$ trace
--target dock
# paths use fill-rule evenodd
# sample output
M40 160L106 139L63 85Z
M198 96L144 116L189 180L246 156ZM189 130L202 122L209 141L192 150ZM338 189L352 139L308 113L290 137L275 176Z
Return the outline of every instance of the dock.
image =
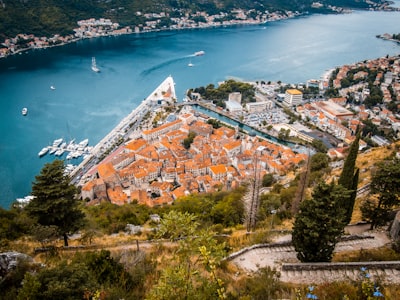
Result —
M153 107L157 105L159 101L165 100L176 101L175 83L173 80L172 76L168 76L147 98L142 101L138 107L133 110L113 129L99 142L93 148L90 154L86 156L82 162L70 173L72 180L78 182L84 174L88 172L93 173L93 168L97 168L97 164L101 162L97 160L106 153L110 153L118 142L122 139L125 141L132 138L131 135L138 135L137 130L144 116L149 112L153 110Z

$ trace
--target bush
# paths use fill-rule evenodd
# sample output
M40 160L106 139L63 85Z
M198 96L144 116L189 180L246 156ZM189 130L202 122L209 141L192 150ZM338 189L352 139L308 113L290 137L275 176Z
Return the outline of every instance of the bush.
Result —
M358 290L357 286L353 283L349 282L332 282L330 283L325 283L318 285L315 289L315 293L319 299L339 300L348 299L358 299Z

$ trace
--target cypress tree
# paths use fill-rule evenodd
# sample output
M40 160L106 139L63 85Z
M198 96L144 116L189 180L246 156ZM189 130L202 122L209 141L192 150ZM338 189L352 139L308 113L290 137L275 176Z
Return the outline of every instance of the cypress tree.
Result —
M358 182L359 172L355 166L358 153L360 136L360 132L361 131L357 130L356 138L350 146L349 153L344 163L342 171L338 181L338 184L347 189L352 191L350 198L343 200L342 205L346 210L346 214L345 221L347 225L350 222L352 214L355 201Z
M343 231L345 225L344 221L346 212L344 208L341 204L341 200L349 198L349 192L341 186L333 183L329 185L322 181L313 191L312 199L304 201L300 204L300 211L295 220L292 236L292 242L297 253L298 259L303 262L327 262L331 261L334 249Z

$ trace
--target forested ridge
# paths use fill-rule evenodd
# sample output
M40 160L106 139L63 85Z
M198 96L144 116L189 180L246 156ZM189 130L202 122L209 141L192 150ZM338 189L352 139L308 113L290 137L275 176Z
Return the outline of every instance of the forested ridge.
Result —
M91 0L70 0L66 1L46 0L0 0L0 40L9 37L15 37L18 33L33 34L39 36L51 36L55 34L65 35L72 33L78 20L93 18L109 18L114 22L118 22L122 26L130 26L140 24L144 21L144 13L152 13L165 12L171 17L179 17L191 12L204 11L211 15L223 12L230 12L233 8L252 9L259 12L285 11L286 10L313 13L316 9L311 7L313 0L261 0L257 1L243 0L199 0L195 1L181 0L114 0L110 1L102 0L97 1ZM371 7L371 3L381 4L385 2L381 0L368 1L364 0L321 0L321 4L347 8L356 8L363 9ZM318 9L317 12L327 12L323 9Z

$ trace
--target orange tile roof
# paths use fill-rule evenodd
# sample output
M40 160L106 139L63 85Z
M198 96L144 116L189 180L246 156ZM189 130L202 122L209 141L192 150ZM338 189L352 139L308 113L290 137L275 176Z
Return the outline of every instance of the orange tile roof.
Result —
M83 191L91 191L95 186L95 181L93 180L88 182L80 189Z
M224 145L223 147L227 150L229 151L237 148L241 146L241 141L239 140L235 140L237 141L234 141Z
M124 147L127 149L133 151L137 151L139 150L147 144L148 143L144 140L142 139L138 139L130 142Z
M182 123L182 120L178 119L178 120L164 124L158 127L147 130L142 131L143 134L147 135L152 133L155 132L162 130L180 123Z
M116 171L113 166L112 163L103 163L98 166L98 173L101 178L108 178L116 174Z
M225 174L227 171L227 169L225 165L214 165L209 167L211 171L215 174Z
M148 174L149 173L142 169L135 171L133 175L134 175L135 178L140 179L146 177Z
M128 198L126 194L123 192L122 187L118 186L113 187L115 188L111 188L107 189L108 198L110 199L111 203L119 205L123 205L123 204L127 203Z
M175 198L173 199L177 199L181 197L185 196L185 192L186 190L184 186L181 186L177 188L171 192L173 197Z
M147 193L145 190L139 189L141 190L131 190L131 194L130 196L132 201L135 200L137 200L138 204L149 205L149 203L148 203L150 199L147 195Z
M171 195L167 194L160 196L154 199L152 199L153 203L153 206L157 205L161 205L170 204L173 202L173 199Z

